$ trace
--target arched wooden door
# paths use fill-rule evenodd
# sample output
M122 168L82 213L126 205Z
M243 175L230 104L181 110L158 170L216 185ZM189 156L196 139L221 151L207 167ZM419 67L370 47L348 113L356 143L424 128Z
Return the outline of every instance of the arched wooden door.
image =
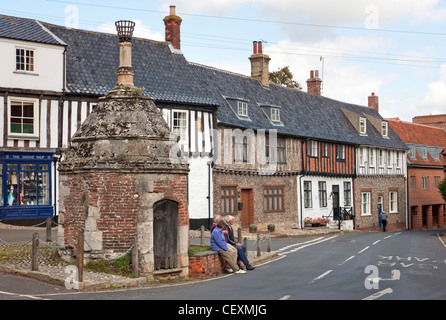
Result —
M154 214L153 230L154 248L154 270L177 268L177 241L178 219L178 203L168 200L162 200L155 203L153 210Z

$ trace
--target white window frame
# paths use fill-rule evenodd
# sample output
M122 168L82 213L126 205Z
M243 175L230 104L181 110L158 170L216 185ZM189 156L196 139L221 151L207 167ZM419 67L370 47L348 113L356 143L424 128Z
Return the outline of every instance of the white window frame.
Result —
M396 191L389 191L389 213L394 213L398 212L398 192Z
M359 166L364 167L365 165L364 150L365 152L364 148L359 148Z
M360 117L359 122L359 133L362 135L367 135L367 129L366 122L367 124L366 118L364 118Z
M427 176L422 176L422 189L425 190L429 189L429 177Z
M276 108L271 108L271 121L274 122L280 122L280 109Z
M385 163L384 165L384 151L383 149L379 149L379 167L384 167Z
M303 182L304 184L304 208L311 208L313 207L312 200L312 181L305 181Z
M381 135L384 137L388 137L388 122L384 121L382 121L381 126Z
M34 48L18 47L19 46L15 47L15 70L16 72L35 73L36 71L36 51ZM21 68L17 68L18 66L18 62L17 60L19 56L17 53L18 50L23 50L23 57L24 61L23 62L23 69ZM29 60L27 63L27 59L30 59L29 54L31 51L32 53L32 64ZM32 65L32 69L28 68ZM20 57L22 57L21 54Z
M40 128L39 125L39 100L37 99L18 97L8 97L8 106L7 129L7 133L8 137L26 138L27 139L35 140L39 139ZM17 133L11 132L11 106L12 102L28 103L32 103L34 108L33 113L33 134L27 133Z
M415 146L411 146L408 154L409 156L409 158L414 159L416 158L416 148Z
M362 216L366 216L371 215L371 192L361 192L361 214Z
M396 154L396 167L399 168L401 167L400 158L401 158L400 156L400 152L397 151Z
M175 134L179 134L180 138L179 143L184 144L188 143L188 111L182 110L172 110L172 132ZM175 118L176 113L179 114L183 114L185 115L185 119ZM183 121L181 120L185 120L183 124L177 125L176 126L175 121ZM185 124L184 126L182 125Z
M336 160L345 160L346 158L346 146L343 144L339 144L337 145L336 146Z
M374 152L375 150L371 148L369 150L369 167L375 167L375 161Z
M244 101L237 101L237 112L238 116L246 118L248 118L248 103Z

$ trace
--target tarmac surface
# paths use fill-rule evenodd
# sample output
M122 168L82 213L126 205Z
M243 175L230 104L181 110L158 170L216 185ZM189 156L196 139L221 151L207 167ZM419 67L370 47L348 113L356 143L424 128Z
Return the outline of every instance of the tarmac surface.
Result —
M66 287L66 282L73 278L73 265L59 259L54 259L54 253L58 247L57 242L57 228L53 228L51 234L51 241L46 242L46 228L36 227L13 226L0 223L0 272L28 277L41 281ZM83 282L79 283L78 291L90 291L129 287L142 286L148 284L148 279L144 277L134 278L101 272L95 272L83 270ZM269 235L271 239L293 237L310 237L339 232L339 231L324 227L299 229L295 228L282 229ZM248 258L252 265L256 265L277 257L277 252L267 252L264 248L259 257L256 250L248 250ZM32 236L36 231L39 235L39 242L40 250L38 271L31 271L31 258ZM190 244L201 244L201 232L196 230L190 230ZM244 231L241 237L257 241L257 234L252 234ZM204 244L209 245L209 231L205 231L203 235ZM267 239L267 232L259 232L261 241L265 243ZM67 284L72 286L72 282Z

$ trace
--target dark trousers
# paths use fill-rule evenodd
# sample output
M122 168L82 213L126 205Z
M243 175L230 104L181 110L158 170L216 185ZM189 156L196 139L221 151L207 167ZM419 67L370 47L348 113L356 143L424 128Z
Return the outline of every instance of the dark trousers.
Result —
M234 245L233 247L237 250L237 262L242 261L245 266L249 265L249 262L246 256L246 248L243 244L241 249L240 247Z
M387 220L382 220L383 232L386 232Z

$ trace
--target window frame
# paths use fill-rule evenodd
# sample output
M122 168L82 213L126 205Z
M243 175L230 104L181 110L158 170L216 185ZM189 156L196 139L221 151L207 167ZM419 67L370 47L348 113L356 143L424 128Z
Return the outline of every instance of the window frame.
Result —
M339 161L345 161L346 159L346 145L344 144L337 144L336 147L336 160Z
M311 208L313 207L312 198L312 181L304 181L304 187L303 185L304 193L304 208ZM310 186L309 187L309 188L306 187Z
M362 135L367 135L367 123L366 118L360 117L359 120L359 133Z
M237 213L237 186L233 186L227 185L229 186L221 186L220 189L220 211L222 215L236 215ZM226 194L226 191L230 192L228 193L230 194ZM224 191L225 195L221 193ZM231 210L226 210L229 208ZM229 204L229 206L226 205Z
M22 73L20 72L29 73L35 73L36 67L36 49L32 48L21 47L17 46L16 48L15 46L15 72L17 72ZM19 52L20 51L23 51L23 54L20 52L20 55ZM21 61L18 60L20 59Z
M326 181L318 181L318 188L319 202L319 206L320 208L324 208L328 206L327 195L327 186Z
M344 205L345 207L353 205L352 204L352 197L351 186L351 182L349 181L345 181L343 182L344 194Z
M179 143L182 144L187 144L188 142L188 137L189 115L188 111L184 110L172 110L172 133L177 134L179 134L180 138ZM185 119L176 118L175 115L177 114L183 114L185 115ZM181 123L184 120L185 125L184 128L181 125L175 124L179 122Z
M32 140L36 140L39 139L40 130L39 125L39 101L38 99L10 96L12 97L8 97L7 123L7 136L10 137L24 138ZM21 133L16 132L12 132L11 128L12 122L12 118L19 118L12 116L12 107L13 103L21 103L23 109L23 104L33 104L33 115L32 119L33 125L33 133L23 133L23 126L21 129ZM22 111L22 116L20 117L23 121L24 118L31 119L30 117L24 117Z
M237 114L239 117L248 118L248 103L245 101L237 101Z
M361 215L364 216L370 216L371 214L371 192L369 191L365 191L361 192ZM368 197L365 199L368 201L364 202L364 196Z
M387 138L388 136L388 122L386 121L382 121L381 126L381 133L382 137L383 137Z
M263 188L263 213L268 213L285 212L285 185L264 185ZM272 191L272 193L269 192Z
M280 109L278 108L271 108L271 121L275 123L280 123L281 119L280 121Z
M389 191L389 213L397 213L398 211L398 191L391 190L393 191Z

